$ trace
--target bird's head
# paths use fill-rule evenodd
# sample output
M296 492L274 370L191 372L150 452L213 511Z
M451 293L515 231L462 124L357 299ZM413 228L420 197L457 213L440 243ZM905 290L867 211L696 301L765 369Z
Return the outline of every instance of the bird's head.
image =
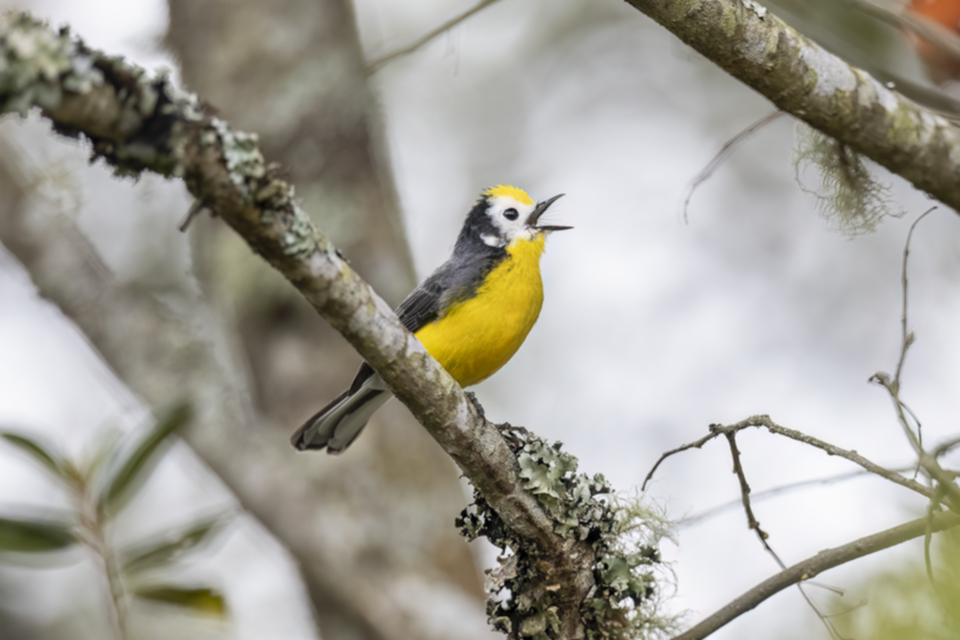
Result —
M572 228L568 226L548 225L540 224L540 218L555 201L564 194L558 195L538 203L534 202L526 192L513 186L498 185L485 190L468 216L461 235L461 240L478 240L490 247L506 247L519 240L533 240L542 235Z

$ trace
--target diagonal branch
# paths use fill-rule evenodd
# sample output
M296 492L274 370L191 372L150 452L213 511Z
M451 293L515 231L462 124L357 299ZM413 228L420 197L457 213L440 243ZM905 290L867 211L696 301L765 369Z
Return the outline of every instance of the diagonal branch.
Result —
M816 555L791 566L754 587L687 631L674 637L673 640L700 640L708 636L734 619L754 608L770 597L788 587L813 578L824 571L924 535L928 531L937 532L960 525L960 517L952 513L939 513L929 518L923 517L835 548L822 551Z
M36 105L60 133L74 136L82 133L93 142L94 158L102 158L121 174L134 176L145 170L184 179L189 191L243 237L251 248L287 278L319 313L351 343L452 458L500 516L504 524L536 549L546 581L558 587L551 597L559 619L559 638L578 638L584 635L580 607L594 583L595 555L587 543L555 534L553 520L522 480L516 458L497 429L487 423L454 380L403 326L390 308L349 265L293 199L293 188L267 166L256 144L256 136L235 131L199 103L196 97L178 92L166 78L149 79L141 69L72 40L66 30L57 33L23 15L0 19L0 110L24 113Z
M765 96L778 108L791 114L908 180L915 186L960 211L960 183L955 179L960 172L960 130L943 117L910 102L900 94L886 87L861 69L851 66L786 24L754 0L626 0L633 6L653 19L732 76Z

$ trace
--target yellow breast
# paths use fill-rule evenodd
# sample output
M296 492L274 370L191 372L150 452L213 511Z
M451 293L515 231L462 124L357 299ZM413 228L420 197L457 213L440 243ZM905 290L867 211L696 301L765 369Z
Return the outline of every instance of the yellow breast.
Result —
M533 240L518 240L507 247L508 256L489 273L473 298L452 305L441 318L423 327L415 334L432 356L464 387L479 383L500 369L517 351L536 321L542 307L543 293L539 262L544 249L544 236L538 233Z

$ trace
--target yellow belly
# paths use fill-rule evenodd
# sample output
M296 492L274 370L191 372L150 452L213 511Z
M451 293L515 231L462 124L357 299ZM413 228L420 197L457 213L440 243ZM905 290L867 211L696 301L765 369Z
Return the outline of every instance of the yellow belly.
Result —
M516 352L537 320L542 306L543 294L539 263L544 247L544 238L539 233L534 239L517 241L507 247L508 256L489 273L484 283L471 299L452 305L441 318L423 327L415 334L431 355L465 388L479 383L500 369Z

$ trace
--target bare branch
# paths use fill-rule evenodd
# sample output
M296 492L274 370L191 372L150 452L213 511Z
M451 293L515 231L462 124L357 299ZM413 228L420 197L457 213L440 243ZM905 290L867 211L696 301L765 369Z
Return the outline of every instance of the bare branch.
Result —
M901 279L902 286L901 349L895 375L892 381L887 373L879 372L870 377L870 381L875 382L886 389L893 403L898 420L908 440L918 456L918 464L932 478L938 483L934 494L930 499L938 502L945 496L947 505L955 512L960 513L960 489L954 481L954 476L941 467L937 456L927 453L923 447L920 435L920 425L918 420L916 435L907 418L907 412L916 420L913 414L900 398L900 377L906 354L914 340L914 334L908 330L908 283L907 270L910 244L914 230L920 221L937 207L933 207L922 214L914 221L909 230L903 252Z
M632 5L659 23L731 75L765 96L778 108L791 114L899 175L956 210L960 210L960 154L955 152L960 144L960 130L943 117L920 107L885 86L863 70L850 65L787 25L757 2L738 0L626 0Z
M919 216L910 226L904 246L901 275L902 293L902 310L901 321L902 339L900 356L897 365L893 384L899 389L903 364L908 350L915 337L908 331L908 276L907 271L910 245L915 228L925 217L938 207L933 206Z
M700 448L705 444L718 436L752 427L763 427L772 433L786 437L820 449L829 455L842 457L860 466L869 472L898 484L928 498L932 498L933 494L931 489L894 471L880 466L865 458L854 451L846 450L795 430L783 427L773 422L768 415L755 415L735 424L727 426L719 425L710 425L710 434L696 441L667 452L662 455L644 481L643 490L663 460L675 454L693 448Z
M647 485L652 478L659 467L666 459L678 453L695 448L699 449L708 442L720 435L720 432L715 430L718 425L710 425L710 429L711 433L694 442L686 444L674 449L663 453L647 474L641 487L641 491L645 491Z
M786 113L778 110L760 119L747 127L728 140L724 144L705 167L688 183L684 190L685 196L681 205L681 214L685 224L688 220L689 203L694 193L701 184L709 179L726 158L748 138L760 129Z
M366 71L367 75L372 75L388 64L402 57L413 53L440 35L451 29L480 11L499 0L480 0L482 1L466 11L443 23L434 29L428 32L410 44L402 48L376 59L369 64Z
M924 535L928 528L934 533L960 525L960 517L952 513L938 513L929 520L926 516L838 547L820 552L816 555L791 566L754 587L687 631L674 637L673 640L701 640L735 619L754 608L772 596L788 587L810 579L827 570Z
M761 544L781 569L786 569L786 566L769 544L769 534L761 528L759 522L752 509L750 497L751 490L748 483L742 466L740 452L736 444L736 431L731 431L724 433L729 445L733 462L733 470L739 481L741 492L741 500L748 522L748 527L755 532ZM833 624L806 592L802 585L797 584L798 590L811 608L824 625L832 638L839 638L840 636Z
M931 454L935 457L939 458L959 445L960 445L960 437L956 437L948 440L935 447Z

